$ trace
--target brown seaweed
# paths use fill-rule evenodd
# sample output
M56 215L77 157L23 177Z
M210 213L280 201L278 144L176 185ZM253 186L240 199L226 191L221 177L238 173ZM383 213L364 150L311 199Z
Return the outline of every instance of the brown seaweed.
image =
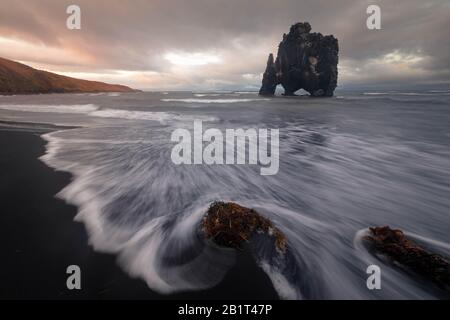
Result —
M274 238L276 249L284 253L286 250L286 239L282 232L274 226L272 222L262 216L256 211L231 202L213 202L210 206L201 224L202 229L207 239L211 239L215 243L220 246L240 249L256 233L264 233Z
M431 253L406 237L402 231L397 229L392 229L388 226L378 227L370 228L370 235L365 236L365 240L369 241L374 248L376 252L386 255L392 260L408 268L418 274L430 280L442 289L450 291L450 266L449 259L438 254Z

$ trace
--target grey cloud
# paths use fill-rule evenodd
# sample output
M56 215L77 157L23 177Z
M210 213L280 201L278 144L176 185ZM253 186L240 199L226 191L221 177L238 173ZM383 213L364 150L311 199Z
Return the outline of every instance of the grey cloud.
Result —
M346 0L335 1L319 0L156 0L152 1L136 0L125 1L115 0L14 0L0 0L0 37L14 37L53 47L69 48L90 58L88 63L72 62L64 67L74 66L76 71L100 72L107 70L154 71L168 74L174 70L163 57L166 52L176 50L190 52L218 52L224 56L226 65L203 68L199 74L192 74L192 78L205 83L209 80L243 83L242 74L258 74L263 71L268 53L275 51L283 33L288 31L291 24L298 21L310 21L314 31L335 35L340 40L341 60L355 68L394 51L425 56L424 64L410 67L421 69L421 80L442 80L450 66L450 41L447 34L450 29L450 7L448 1L434 0L377 0L382 10L382 30L372 32L366 28L366 7L374 1ZM82 31L70 31L65 28L66 7L74 2L82 7ZM374 72L372 77L348 77L352 81L383 82L383 72ZM413 80L398 75L398 80L406 82ZM397 74L389 74L386 79L396 79ZM33 61L45 63L49 61Z

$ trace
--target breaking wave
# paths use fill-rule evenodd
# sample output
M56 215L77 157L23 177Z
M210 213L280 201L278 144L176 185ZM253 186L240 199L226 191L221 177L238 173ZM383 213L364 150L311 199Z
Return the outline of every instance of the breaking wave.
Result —
M403 96L430 96L435 95L440 93L442 95L447 95L450 91L446 91L442 90L443 91L436 90L432 90L434 91L422 92L397 92L393 91L385 92L364 92L363 95L391 95L396 96L394 95Z
M158 121L162 123L166 123L167 121L188 120L216 121L218 119L214 117L202 116L195 116L195 117L183 115L171 112L161 112L139 111L130 110L110 109L101 109L89 113L90 116L100 117L107 118L118 118L132 120L149 120Z
M100 108L99 106L92 104L87 104L83 105L0 105L0 109L3 110L24 112L39 113L75 114L85 115L90 117L111 118L131 120L140 120L157 121L163 123L170 121L190 120L217 121L216 117L200 115L196 116L183 115L173 112L164 112L142 111L104 108Z
M249 98L235 99L202 99L189 98L185 99L161 99L161 101L166 102L173 102L194 103L202 103L211 104L215 103L219 104L236 103L244 102L263 101L270 101L270 99L266 98L253 99Z
M33 105L0 105L0 109L12 111L31 112L59 113L81 114L85 114L93 111L98 110L99 106L91 104L79 105Z

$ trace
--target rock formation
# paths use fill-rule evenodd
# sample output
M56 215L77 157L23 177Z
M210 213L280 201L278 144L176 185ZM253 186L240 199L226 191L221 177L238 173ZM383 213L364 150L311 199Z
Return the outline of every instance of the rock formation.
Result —
M396 230L386 226L370 228L370 234L364 238L369 242L376 252L380 253L389 257L392 261L397 263L424 277L429 279L442 289L450 292L450 262L445 258L437 254L430 253L407 238L401 230Z
M317 97L323 96L328 97L332 96L337 85L338 69L337 71L338 59L338 40L332 35L324 36L320 33L311 33L311 27L309 23L305 22L292 25L288 34L283 34L283 39L279 45L277 57L275 61L272 54L270 54L267 62L267 66L263 76L262 85L259 93L262 95L274 95L277 84L282 84L285 91L284 95L294 95L297 90L302 89Z
M201 227L206 238L211 240L219 246L234 248L241 248L244 243L250 241L250 238L256 233L262 233L272 238L277 251L285 253L286 249L286 240L284 235L267 219L263 217L255 210L243 207L235 203L213 202L209 208L207 213L202 221Z

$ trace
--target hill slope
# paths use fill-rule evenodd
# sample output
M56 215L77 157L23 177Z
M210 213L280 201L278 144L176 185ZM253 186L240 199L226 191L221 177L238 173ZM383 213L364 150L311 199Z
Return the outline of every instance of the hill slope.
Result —
M94 92L132 92L136 91L126 86L110 84L100 82L77 79L60 75L45 71L35 69L23 64L2 58L0 58L0 94L22 94L45 93L71 93Z

